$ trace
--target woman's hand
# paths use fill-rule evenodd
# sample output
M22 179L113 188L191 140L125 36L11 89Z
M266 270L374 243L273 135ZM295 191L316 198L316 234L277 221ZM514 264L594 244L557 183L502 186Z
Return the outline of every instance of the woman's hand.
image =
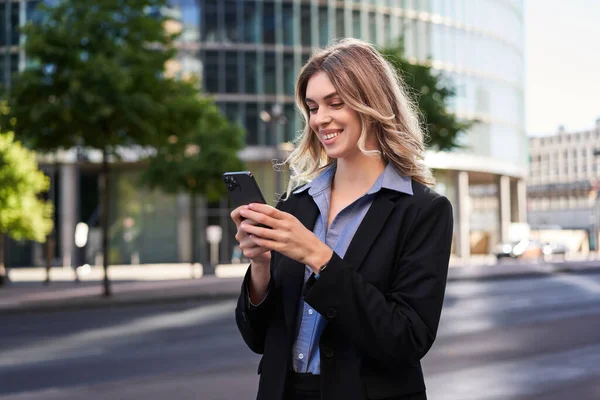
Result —
M265 204L254 203L240 210L240 215L246 219L240 225L241 230L252 236L252 242L261 248L274 250L290 258L307 265L317 274L319 268L332 258L333 251L315 235L302 224L297 218L292 215ZM266 225L272 229L256 226L256 223ZM249 220L257 223L246 222Z
M242 224L247 225L256 225L256 222L247 219L243 220L239 212L243 209L248 208L248 206L240 206L232 211L230 215L236 226L237 230L235 237L239 244L240 249L245 257L251 260L252 265L260 267L269 267L271 256L270 249L262 247L256 244L255 238L248 234L241 227Z

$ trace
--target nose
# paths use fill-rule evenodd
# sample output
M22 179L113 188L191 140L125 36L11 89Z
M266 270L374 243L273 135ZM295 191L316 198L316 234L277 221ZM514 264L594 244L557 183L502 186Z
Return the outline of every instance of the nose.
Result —
M314 123L318 126L325 126L330 123L332 119L327 110L325 107L320 107L314 115Z

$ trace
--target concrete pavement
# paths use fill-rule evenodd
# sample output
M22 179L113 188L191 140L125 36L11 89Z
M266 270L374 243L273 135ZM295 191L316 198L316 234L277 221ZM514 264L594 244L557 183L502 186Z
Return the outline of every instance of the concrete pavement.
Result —
M81 269L79 276L80 282L74 282L74 274L71 268L51 268L51 283L47 285L42 284L46 276L45 268L23 268L9 270L10 284L0 288L0 314L42 311L59 311L71 309L107 307L153 303L163 303L234 297L238 295L243 275L247 268L247 264L227 264L216 266L214 275L203 276L202 266L198 264L192 267L188 264L156 264L134 266L126 265L112 266L108 269L111 281L112 295L108 297L103 296L102 280L103 276L102 268L97 266ZM452 260L448 279L452 281L459 280L481 280L532 277L542 277L552 274L600 272L600 261L594 258L587 259L554 261L540 263L508 261L492 264L489 259L481 259L478 264L462 263Z

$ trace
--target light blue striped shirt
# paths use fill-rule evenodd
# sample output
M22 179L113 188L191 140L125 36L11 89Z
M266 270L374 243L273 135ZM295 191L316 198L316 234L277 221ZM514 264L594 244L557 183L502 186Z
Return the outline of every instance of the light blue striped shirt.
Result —
M411 178L400 175L391 164L388 164L369 191L338 213L332 222L331 226L327 229L331 195L331 184L336 168L335 163L324 171L313 181L293 193L299 193L306 190L313 198L318 207L320 214L314 226L313 233L337 254L343 258L354 235L380 189L384 188L413 195ZM295 372L303 373L320 374L320 351L318 346L321 334L326 326L326 319L308 305L301 296L297 321L298 332L292 350L292 367ZM312 269L306 265L304 280L306 284L312 273Z

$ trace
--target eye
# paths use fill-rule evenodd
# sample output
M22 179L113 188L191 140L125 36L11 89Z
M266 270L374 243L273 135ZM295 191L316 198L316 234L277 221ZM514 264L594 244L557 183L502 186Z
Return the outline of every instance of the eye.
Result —
M332 102L331 107L338 108L340 108L345 104L341 103L333 103Z
M318 110L318 108L309 108L309 112L312 114L316 113Z

